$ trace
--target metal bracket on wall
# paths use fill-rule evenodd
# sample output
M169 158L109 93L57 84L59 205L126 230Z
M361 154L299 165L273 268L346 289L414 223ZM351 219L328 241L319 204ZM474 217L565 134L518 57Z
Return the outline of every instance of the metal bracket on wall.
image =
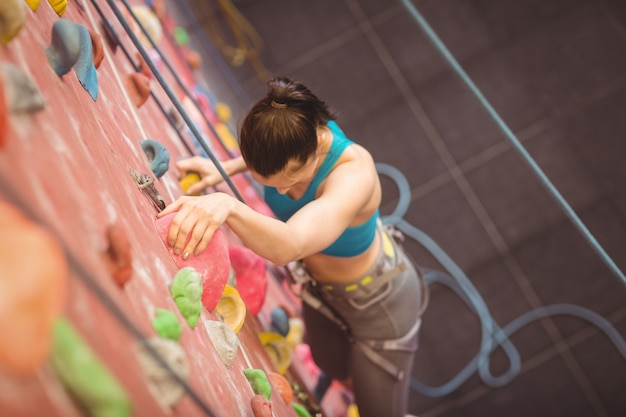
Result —
M156 188L154 184L155 179L149 176L150 175L144 174L138 175L136 172L129 168L129 173L131 177L139 189L145 193L148 196L159 212L166 207L165 201Z

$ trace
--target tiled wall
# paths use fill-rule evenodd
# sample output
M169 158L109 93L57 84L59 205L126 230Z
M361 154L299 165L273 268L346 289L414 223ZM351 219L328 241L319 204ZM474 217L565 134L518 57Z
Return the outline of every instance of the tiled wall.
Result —
M340 113L339 123L351 138L369 148L377 161L394 166L405 175L412 189L410 207L404 219L430 236L470 278L498 326L504 327L533 308L558 304L572 304L598 313L622 334L626 334L626 283L613 273L476 98L428 40L401 0L241 0L232 2L257 31L264 44L259 56L268 71L301 79ZM429 0L413 2L526 150L617 265L626 271L626 2L622 0ZM606 335L588 321L563 314L531 322L509 337L521 358L521 370L502 387L488 387L476 373L452 392L435 398L413 391L410 411L421 416L626 416L626 361ZM432 386L444 385L468 364L480 349L481 329L477 317L447 286L433 283L429 308L425 315L414 377ZM201 42L206 30L216 27L210 13L218 6L204 0L188 0L175 11L194 39L192 46L204 53L204 77L218 99L231 105L236 119L266 89L248 61L236 68L224 63L214 46ZM442 270L442 265L419 244L408 240L407 248L421 265ZM398 193L391 179L384 177L384 211L388 215L396 206ZM491 371L497 376L510 370L506 355L500 349L491 356ZM232 32L223 25L223 36L232 40ZM188 21L190 9L199 24Z

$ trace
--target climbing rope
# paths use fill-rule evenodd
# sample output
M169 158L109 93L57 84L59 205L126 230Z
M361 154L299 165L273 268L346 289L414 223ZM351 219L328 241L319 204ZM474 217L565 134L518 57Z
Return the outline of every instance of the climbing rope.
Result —
M391 178L397 186L400 198L396 207L390 215L382 216L383 223L393 225L428 250L451 276L433 276L426 274L427 283L437 282L453 290L479 318L482 332L479 352L459 373L446 383L438 387L431 387L414 378L410 381L412 389L430 397L442 397L454 391L477 371L485 384L491 387L500 387L506 385L518 375L521 369L521 359L517 350L509 339L510 335L533 321L553 315L570 315L587 321L596 326L605 333L614 344L622 356L626 359L626 343L623 338L607 319L592 311L573 304L558 304L546 306L532 310L520 316L502 328L494 321L485 302L462 269L424 232L407 222L404 218L411 202L411 189L405 177L397 168L386 164L376 163L378 172ZM500 346L509 359L509 369L499 376L494 376L490 371L489 364L491 353Z
M217 0L217 6L236 41L236 46L232 46L226 41L221 29L222 24L214 8L207 4L210 2L205 2L209 8L208 18L210 24L205 27L211 40L212 39L216 46L229 61L232 66L237 67L241 66L246 60L250 63L257 76L262 82L266 82L270 77L269 73L261 62L259 55L263 48L263 42L257 31L232 3L231 0Z
M131 40L161 86L172 102L191 131L192 131L198 142L216 167L233 193L240 201L244 202L243 198L226 173L210 147L204 139L177 97L174 93L152 61L149 55L117 6L115 0L107 0L107 2ZM122 3L150 43L161 57L168 68L176 80L187 95L196 105L212 132L216 137L220 137L215 128L208 120L197 102L177 75L154 41L134 13L126 0L116 0ZM225 146L220 139L220 144ZM93 4L97 0L91 0Z
M415 7L409 0L401 0L404 5L423 31L448 63L465 83L485 109L535 173L579 231L614 274L626 284L626 277L587 228L571 207L533 159L514 134L484 96L427 22Z

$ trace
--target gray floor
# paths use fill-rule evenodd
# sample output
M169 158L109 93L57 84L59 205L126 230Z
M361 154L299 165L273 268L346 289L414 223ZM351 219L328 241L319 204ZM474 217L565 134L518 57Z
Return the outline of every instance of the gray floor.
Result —
M232 2L259 33L265 47L259 51L260 60L270 73L301 79L340 113L339 123L351 138L369 148L378 162L394 166L406 176L412 192L405 220L432 238L469 277L497 325L503 327L535 308L557 304L572 304L600 314L624 336L626 332L626 285L602 259L497 124L421 30L417 22L400 0L240 0ZM433 0L413 2L526 150L620 269L626 270L626 196L624 184L626 177L626 2L622 0ZM414 389L409 411L422 417L485 416L626 416L626 361L606 335L587 321L566 315L554 315L521 328L509 337L522 362L518 373L499 349L490 358L490 370L495 376L513 374L498 387L491 386L475 372L457 388L433 397ZM414 377L435 388L453 379L480 350L481 326L476 315L447 286L431 284L431 302L426 312ZM205 35L216 25L211 15L217 3L205 0L169 1L171 10L193 38L191 46L204 54L203 72L206 84L219 100L232 106L235 121L266 90L249 60L237 68L227 64ZM422 245L410 240L406 244L413 257L425 266L441 269L445 266ZM384 214L390 214L397 205L398 191L390 177L384 177ZM227 26L221 27L227 40L233 37Z

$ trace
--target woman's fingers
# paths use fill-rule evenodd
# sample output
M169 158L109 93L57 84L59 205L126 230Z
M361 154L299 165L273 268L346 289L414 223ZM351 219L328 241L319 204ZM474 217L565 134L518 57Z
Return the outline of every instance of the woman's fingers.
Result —
M184 202L185 197L180 197L180 198L165 207L161 212L157 213L156 218L160 218L170 213L178 211Z

